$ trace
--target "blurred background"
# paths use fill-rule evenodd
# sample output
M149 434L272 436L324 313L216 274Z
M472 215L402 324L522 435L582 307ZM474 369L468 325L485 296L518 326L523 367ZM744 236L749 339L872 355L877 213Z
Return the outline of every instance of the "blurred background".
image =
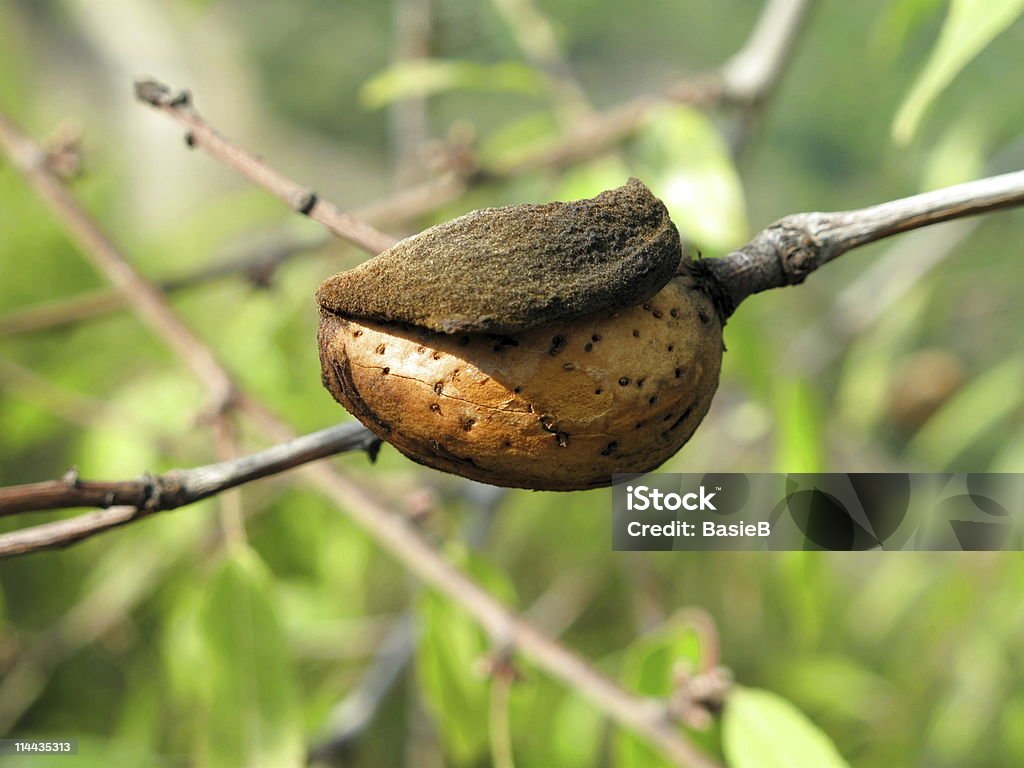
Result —
M948 32L949 4L935 0L818 2L776 87L758 107L651 99L724 64L745 42L764 5L751 0L620 3L612 0L249 0L0 0L0 110L52 148L82 144L73 190L147 275L169 287L174 306L250 390L301 432L349 418L320 385L313 292L321 280L366 258L204 155L185 148L179 126L134 101L131 82L147 74L192 91L197 107L217 128L323 196L401 236L479 207L586 197L638 175L665 200L687 243L707 257L720 256L788 212L854 208L1024 166L1024 102L1019 98L1024 25L1007 2L992 2L1005 22L946 86L920 86ZM656 758L576 696L527 666L502 707L479 666L490 646L457 605L422 590L338 510L291 474L139 523L67 549L0 561L0 736L77 735L80 766L289 765L309 749L320 766L480 766L495 763L494 732L506 728L517 766L659 765ZM375 466L358 454L335 460L347 473L372 485L484 585L632 690L666 695L677 660L716 653L741 684L770 689L796 705L826 732L852 766L1003 766L1024 764L1024 562L1016 553L611 553L608 532L610 493L501 492L420 468L385 446ZM852 252L796 287L754 297L727 324L721 389L698 434L662 469L681 472L1024 471L1024 213L1012 211L933 227ZM118 479L216 460L211 431L197 421L205 394L159 340L125 310L6 161L0 159L0 484L59 478L71 464L86 478ZM614 140L593 148L586 139L625 103L640 110ZM257 608L246 629L221 619L241 594ZM229 504L242 511L246 549L228 548ZM529 163L553 146L569 150L559 162ZM41 519L29 515L0 521L7 531ZM241 426L245 451L266 444ZM715 726L695 737L718 750ZM7 765L51 765L37 756Z

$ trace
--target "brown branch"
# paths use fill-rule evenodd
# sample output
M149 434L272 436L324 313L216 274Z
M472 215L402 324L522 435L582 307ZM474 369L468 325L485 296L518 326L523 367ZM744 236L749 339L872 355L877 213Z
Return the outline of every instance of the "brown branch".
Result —
M589 665L583 658L573 653L506 608L454 566L442 558L404 518L384 508L369 492L353 484L327 466L316 465L305 468L319 488L337 503L381 545L421 579L463 607L483 627L497 647L519 651L547 673L579 692L619 723L648 741L678 765L699 768L718 768L718 764L692 745L671 721L664 701L642 698L624 690ZM163 475L168 499L175 501L190 493L199 499L247 481L301 463L304 450L311 458L317 458L317 442L327 429L288 445L275 447L242 459ZM151 507L118 506L0 536L0 557L68 544L111 528L132 522L157 511ZM143 493L150 479L121 484L127 491ZM13 489L16 499L30 489L34 493L46 483ZM146 499L156 498L151 491Z
M766 290L802 283L810 273L848 251L893 235L942 222L1024 204L1024 170L962 184L857 210L825 213L815 212L794 214L783 218L763 230L743 247L720 259L711 259L701 262L723 287L722 311L728 317L747 296Z
M720 70L724 98L734 103L751 104L763 101L769 96L779 82L795 50L800 31L806 24L811 12L817 4L817 0L768 0L753 30L743 48L730 58Z
M174 470L158 475L147 475L132 481L103 482L83 481L74 469L58 480L0 488L0 517L31 511L77 507L106 507L125 505L143 508L149 513L166 511L195 502L245 483L284 471L309 462L348 451L363 450L374 456L381 442L359 423L345 423L303 436L250 455L200 467Z
M309 462L348 451L364 450L374 457L380 442L360 424L346 423L313 433L244 457L204 466L174 470L158 475L146 475L136 480L109 482L83 481L73 469L59 480L0 488L0 517L31 511L78 507L101 507L106 513L93 513L0 535L0 557L65 545L135 519L190 504L260 478L279 473Z
M187 90L176 94L158 81L141 81L136 85L137 97L171 115L188 130L189 145L200 147L270 191L300 213L312 194L316 209L306 213L332 231L373 254L393 245L394 239L370 227L365 221L408 221L436 210L461 196L470 186L512 178L540 169L556 169L588 160L613 149L641 127L653 108L669 100L704 107L720 104L747 106L762 101L780 81L793 52L795 40L817 0L769 0L744 46L720 68L684 78L656 94L639 96L610 110L583 119L557 141L464 173L453 173L415 185L385 199L358 209L354 217L342 213L324 201L316 201L312 192L267 166L264 162L224 138L194 110ZM338 220L321 220L312 214L338 213Z
M0 337L11 336L73 324L93 318L103 317L127 306L127 301L123 292L116 289L100 289L95 291L43 302L16 309L0 317Z
M730 132L730 148L735 159L741 157L760 123L767 106L795 52L800 33L806 26L812 11L818 4L817 0L768 0L745 46L727 61L720 71L722 81L723 99L740 107L737 124Z
M397 240L363 221L341 211L331 202L321 198L312 190L302 186L275 170L261 159L236 145L212 128L194 108L188 91L174 92L166 85L155 80L138 80L135 85L136 97L173 118L187 130L186 139L189 146L201 148L257 185L272 193L292 209L321 224L335 235L350 242L372 255L388 249Z

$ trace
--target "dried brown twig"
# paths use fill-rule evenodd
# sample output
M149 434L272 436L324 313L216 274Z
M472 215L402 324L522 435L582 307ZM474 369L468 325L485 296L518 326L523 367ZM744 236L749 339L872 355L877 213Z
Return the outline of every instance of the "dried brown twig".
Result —
M810 212L790 215L766 227L744 246L720 259L709 259L702 262L727 288L723 300L725 313L730 314L747 296L770 289L802 283L810 273L848 251L897 234L943 222L1024 204L1024 171L1018 171L928 192L856 210L835 212Z
M375 455L379 441L358 424L346 423L300 437L247 456L210 465L174 470L158 475L146 475L136 480L106 482L84 481L75 469L70 470L62 479L0 488L0 517L34 511L80 507L133 506L145 515L170 510L199 501L245 483L284 471L315 460L353 450L363 450ZM0 555L16 553L0 549Z
M396 238L381 232L364 221L343 212L332 203L319 197L314 191L298 184L271 167L260 158L228 140L208 124L194 108L189 91L174 91L164 84L150 79L136 81L135 92L138 99L168 114L186 129L186 140L189 146L202 149L223 163L236 170L258 186L269 191L295 211L321 224L333 234L372 254L385 250L396 242Z

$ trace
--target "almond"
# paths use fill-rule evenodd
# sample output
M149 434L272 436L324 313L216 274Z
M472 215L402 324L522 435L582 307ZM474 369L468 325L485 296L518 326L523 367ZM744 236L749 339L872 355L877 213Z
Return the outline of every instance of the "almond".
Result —
M409 324L345 317L322 307L319 340L324 383L336 399L377 435L420 464L490 484L548 490L586 489L610 484L613 474L646 472L660 465L685 443L705 416L717 387L722 355L722 326L713 303L695 276L684 270L643 304L606 310L512 334L478 333L446 334Z

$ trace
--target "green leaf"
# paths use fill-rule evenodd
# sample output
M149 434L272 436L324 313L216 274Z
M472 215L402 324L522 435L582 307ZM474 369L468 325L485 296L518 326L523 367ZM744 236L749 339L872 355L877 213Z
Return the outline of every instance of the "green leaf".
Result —
M276 768L305 765L305 755L288 650L272 604L270 578L255 553L247 549L238 549L221 565L206 587L198 619L206 660L199 670L207 675L203 687L206 692L202 765L209 768L245 766Z
M887 680L853 658L845 655L815 655L801 654L799 657L783 662L774 674L779 683L776 687L804 705L831 716L842 716L859 724L869 722L894 704L897 692Z
M692 626L682 621L670 621L654 632L635 641L626 651L621 679L627 689L646 696L665 697L671 693L677 665L681 664L697 670L702 653L699 636ZM617 731L615 738L615 765L624 768L658 768L671 765L659 756L657 752L644 741L627 732Z
M361 89L360 98L365 107L375 109L406 98L424 97L457 90L467 90L485 92L511 92L529 95L541 95L548 89L548 81L543 75L519 62L505 62L489 64L465 61L428 59L418 59L396 63L368 80Z
M478 625L450 600L433 592L426 592L418 605L420 639L417 650L417 670L422 694L436 721L446 752L454 765L470 764L483 758L489 747L489 729L490 683L480 669L480 663L492 650L492 645ZM511 603L512 590L503 574L480 560L461 552L455 558L462 561L464 569L480 584L507 603Z
M1018 433L1016 439L1011 441L1010 446L1000 453L998 457L994 460L990 471L1011 473L1024 472L1024 431Z
M820 646L827 631L826 619L830 593L834 586L834 578L820 552L806 551L779 552L772 562L778 581L771 585L778 597L780 617L785 619L790 648L797 650L812 649ZM806 584L815 584L815 589L806 589Z
M636 147L640 175L656 195L664 201L684 241L695 241L704 247L722 252L745 242L748 229L742 185L726 144L709 118L695 108L679 105L670 105L654 111L639 135Z
M873 52L884 60L891 60L903 45L909 34L936 12L944 0L891 0L882 10L872 32L870 46Z
M899 109L893 123L892 134L894 142L903 146L912 140L924 115L932 103L966 65L985 48L988 43L1011 25L1024 9L1024 0L951 0L950 8L936 44L923 71L918 77Z
M163 619L165 628L161 636L160 650L163 675L169 697L191 723L200 717L199 707L205 695L205 682L208 676L206 666L210 662L199 627L199 610L205 596L190 582L179 588L177 593L165 609Z
M929 150L922 176L922 189L929 190L961 183L984 175L988 143L986 126L991 124L991 118L982 111L978 113L964 113L947 126L943 134Z
M842 758L829 738L795 707L786 700L768 691L740 687L733 690L726 706L723 719L723 746L729 768L848 768L848 763Z
M600 753L602 744L601 733L604 726L604 718L591 704L581 697L570 695L565 697L556 710L552 719L551 738L549 744L551 751L551 760L549 764L567 768L586 768L600 763Z

